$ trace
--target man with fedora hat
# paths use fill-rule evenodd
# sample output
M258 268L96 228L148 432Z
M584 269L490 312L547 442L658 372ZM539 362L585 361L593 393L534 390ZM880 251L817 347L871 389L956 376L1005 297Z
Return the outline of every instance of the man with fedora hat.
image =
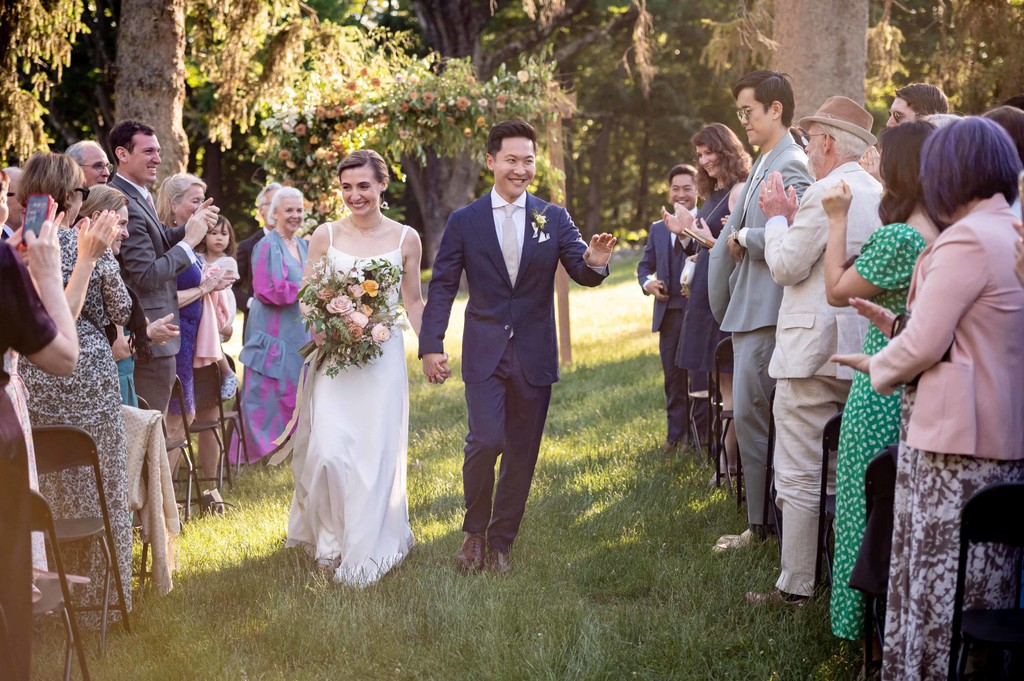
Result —
M775 282L784 288L769 373L777 382L773 408L775 427L774 469L778 505L782 512L781 574L772 593L748 593L748 601L800 604L812 594L815 580L818 532L818 515L822 457L821 438L825 424L847 400L854 372L829 361L834 353L859 352L868 324L851 307L834 308L826 301L824 260L830 225L822 201L831 187L845 181L852 194L846 238L846 253L858 254L865 241L881 225L878 210L883 187L858 164L863 153L877 141L871 131L873 116L854 101L840 95L828 98L813 115L799 121L808 134L808 165L816 181L807 188L798 204L794 190L785 191L780 174L769 174L761 193L760 206L769 219L765 228L765 259ZM834 491L834 461L829 470L829 488Z

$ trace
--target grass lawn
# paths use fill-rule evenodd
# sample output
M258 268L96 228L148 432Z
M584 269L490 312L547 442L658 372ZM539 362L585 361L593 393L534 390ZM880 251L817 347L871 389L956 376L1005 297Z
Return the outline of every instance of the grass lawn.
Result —
M98 635L86 638L93 678L104 680L170 679L854 679L860 649L830 635L826 595L794 612L747 606L744 591L770 589L777 575L777 546L771 543L729 556L709 551L718 535L743 529L746 517L723 491L707 492L708 471L685 452L667 457L658 451L665 429L657 337L650 332L651 301L643 297L634 279L635 256L613 264L613 276L599 289L572 288L574 363L555 387L536 476L522 529L512 552L513 575L465 577L455 572L452 559L462 540L461 452L466 424L461 380L431 387L423 379L409 337L411 393L409 499L416 546L402 566L365 591L331 583L316 574L304 554L283 548L292 485L290 468L252 467L223 496L240 507L224 516L194 519L183 530L175 588L166 598L148 594L136 599L131 635L112 627L105 658L97 658ZM41 628L34 660L35 678L56 678L62 661L63 631L54 621ZM458 300L447 347L459 354L463 299Z

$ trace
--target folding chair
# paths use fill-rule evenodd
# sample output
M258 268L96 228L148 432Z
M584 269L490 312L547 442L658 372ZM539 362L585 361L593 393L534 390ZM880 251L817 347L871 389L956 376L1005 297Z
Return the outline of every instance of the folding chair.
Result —
M822 439L822 453L819 502L818 531L818 542L815 572L815 587L821 584L823 563L827 570L828 586L832 586L833 562L831 550L834 540L835 494L828 494L828 480L830 470L834 470L834 465L837 459L842 419L841 411L829 419L823 430Z
M227 429L225 415L220 395L221 387L221 373L218 364L215 363L193 370L193 383L197 415L202 410L215 408L217 416L215 420L207 421L194 421L189 427L191 435L211 431L219 448L217 470L212 477L198 477L199 482L215 482L218 491L222 491L226 467L229 483L231 479L230 468L227 464Z
M195 453L192 447L191 433L187 419L183 390L180 380L175 376L172 392L171 399L177 402L183 429L183 436L173 440L167 437L166 418L178 416L168 412L165 416L164 431L166 442L166 449L168 453L177 449L181 451L186 466L185 499L177 499L177 503L183 503L185 512L183 521L187 522L191 517L192 492L194 484L198 500L199 488L198 472L195 462Z
M1024 655L1024 611L1018 607L1002 609L964 609L964 602L969 550L973 543L995 543L1024 549L1024 526L1021 522L1021 510L1024 506L1024 482L990 484L973 495L964 506L961 517L960 546L950 652L949 679L964 679L969 649L973 644L1012 651L1019 658L1015 661L1018 668L1010 674L1018 674L1022 665L1019 655ZM1020 606L1021 584L1018 578L1014 604ZM1016 561L1015 574L1020 575L1020 562Z
M720 485L723 474L721 468L721 457L726 451L725 442L728 429L734 418L734 410L724 410L724 402L721 390L723 369L731 369L733 365L733 350L731 337L727 337L717 344L715 352L713 379L710 383L711 395L711 420L709 438L709 456L713 456L716 473L716 484ZM737 456L737 475L736 480L737 502L739 507L741 500L741 474L739 461ZM725 474L727 486L731 488L731 477L727 464Z
M702 401L708 404L707 444L709 457L714 447L712 440L712 405L711 401L710 378L709 374L709 388L704 390L694 390L691 381L690 374L687 370L686 374L687 390L687 406L686 411L689 424L690 437L692 441L695 454L700 460L704 455L700 442L701 439L696 419L696 413L697 405Z
M31 530L42 532L50 550L50 557L56 570L56 580L52 577L39 577L35 583L42 595L41 599L33 604L33 616L38 617L48 613L59 613L64 624L66 635L66 643L64 673L64 681L70 681L71 675L72 647L77 657L83 681L89 681L89 675L83 646L77 623L75 609L72 605L71 592L60 551L58 535L49 505L39 493L30 490Z
M69 518L59 518L55 520L56 540L61 544L90 540L97 541L105 563L102 605L82 607L68 607L74 611L102 611L101 636L101 651L105 650L111 583L116 587L118 600L115 607L120 611L124 629L131 632L122 577L116 557L116 547L113 536L99 462L99 455L92 437L85 431L73 426L40 426L32 429L37 470L40 475L54 473L73 468L88 468L93 472L101 513L101 517Z
M230 446L232 434L237 438L237 444L235 452L235 476L239 475L243 456L246 464L251 464L244 435L243 420L241 405L241 397L242 387L240 383L234 397L234 407L222 413L226 423L225 434L225 447ZM236 365L231 355L225 355L230 368L237 375Z

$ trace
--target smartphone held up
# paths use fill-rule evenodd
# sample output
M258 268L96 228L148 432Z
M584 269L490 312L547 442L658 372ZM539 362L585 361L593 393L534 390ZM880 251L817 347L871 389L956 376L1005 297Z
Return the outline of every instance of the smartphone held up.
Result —
M53 200L50 196L43 194L33 194L28 197L25 208L25 215L23 225L24 233L33 232L38 238L43 224L48 218L53 204Z

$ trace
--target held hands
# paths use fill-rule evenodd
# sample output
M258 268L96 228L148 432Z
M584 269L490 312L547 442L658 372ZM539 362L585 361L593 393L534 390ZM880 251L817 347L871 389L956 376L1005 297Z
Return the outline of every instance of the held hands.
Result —
M831 225L836 221L847 216L852 200L852 192L845 180L841 180L838 184L832 186L823 197L822 204Z
M443 384L447 378L451 377L452 373L450 366L447 364L448 358L447 353L428 353L423 355L422 360L422 366L423 372L431 384Z
M118 213L105 209L93 222L87 217L82 219L76 227L78 242L78 260L95 263L107 249L120 231Z
M186 226L184 239L190 246L194 248L203 241L208 231L216 222L220 209L213 205L213 199L209 198L202 203L198 209L187 221Z
M781 173L776 171L769 174L762 184L759 199L759 206L768 218L779 216L784 216L791 225L799 205L795 190L792 186L786 191L783 186Z
M583 258L587 265L594 268L599 268L607 265L614 247L617 242L617 238L607 233L595 234L591 239L589 246L583 255Z
M650 279L644 285L644 289L658 300L664 302L669 300L669 298L666 287L662 281L657 279Z

